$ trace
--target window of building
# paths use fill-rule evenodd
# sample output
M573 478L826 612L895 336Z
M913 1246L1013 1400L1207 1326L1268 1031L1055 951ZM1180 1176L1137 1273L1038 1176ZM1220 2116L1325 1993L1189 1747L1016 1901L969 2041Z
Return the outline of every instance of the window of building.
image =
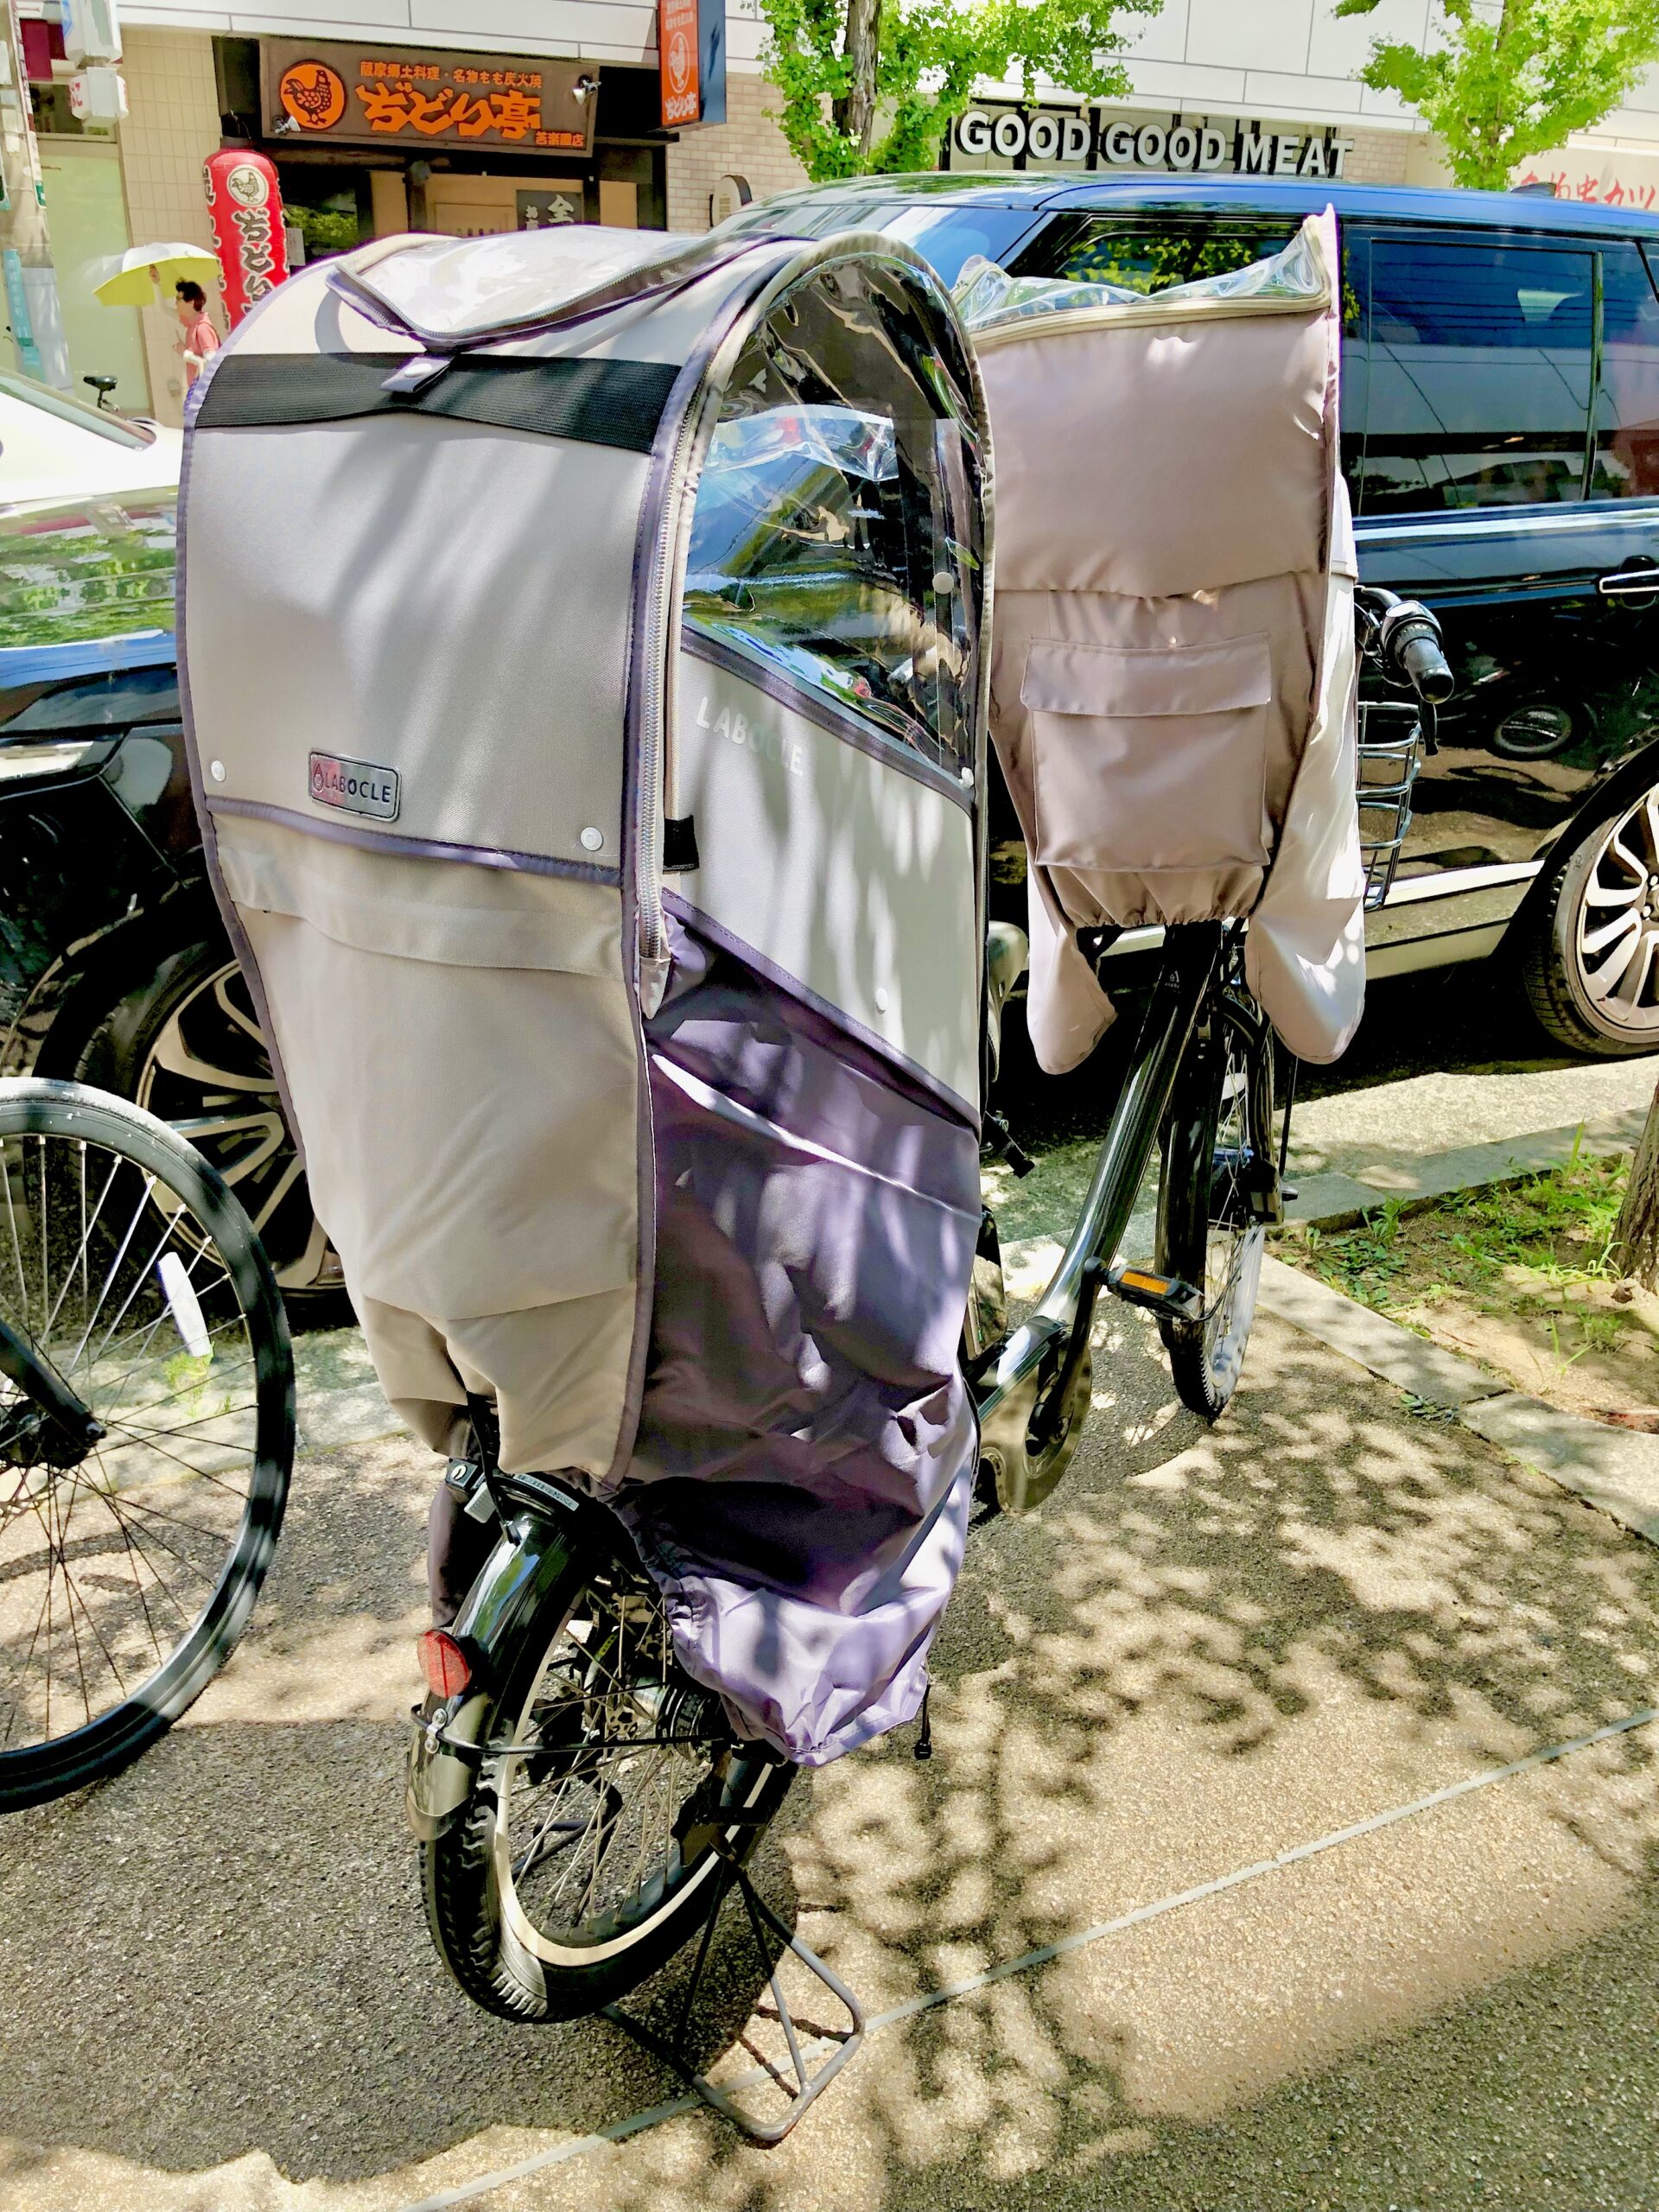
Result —
M1360 277L1361 309L1347 348L1351 474L1358 512L1367 515L1572 501L1582 496L1592 389L1595 297L1593 255L1586 251L1381 234L1371 237Z

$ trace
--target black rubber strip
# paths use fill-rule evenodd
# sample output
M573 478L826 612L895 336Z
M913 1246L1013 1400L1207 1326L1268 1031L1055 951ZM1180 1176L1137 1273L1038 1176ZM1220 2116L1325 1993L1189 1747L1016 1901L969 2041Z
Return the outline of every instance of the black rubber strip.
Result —
M672 364L603 359L464 357L415 394L388 393L384 384L399 364L391 355L241 355L232 352L214 367L195 421L200 429L303 425L398 413L433 416L639 452L649 453L679 369Z

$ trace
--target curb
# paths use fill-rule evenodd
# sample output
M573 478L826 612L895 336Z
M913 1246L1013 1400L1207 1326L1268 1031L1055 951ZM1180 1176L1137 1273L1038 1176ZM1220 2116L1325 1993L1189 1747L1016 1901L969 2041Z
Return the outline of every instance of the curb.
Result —
M1403 1200L1402 1211L1410 1212L1459 1192L1520 1180L1577 1156L1594 1157L1635 1147L1645 1117L1645 1108L1630 1110L1508 1139L1427 1154L1410 1164L1381 1163L1354 1176L1337 1170L1298 1175L1293 1164L1289 1178L1298 1185L1298 1197L1287 1206L1287 1222L1336 1230L1355 1227L1389 1200Z
M1562 1486L1651 1543L1659 1544L1659 1437L1618 1433L1510 1389L1480 1370L1270 1255L1263 1259L1259 1295L1262 1307L1427 1406L1446 1411L1472 1432Z

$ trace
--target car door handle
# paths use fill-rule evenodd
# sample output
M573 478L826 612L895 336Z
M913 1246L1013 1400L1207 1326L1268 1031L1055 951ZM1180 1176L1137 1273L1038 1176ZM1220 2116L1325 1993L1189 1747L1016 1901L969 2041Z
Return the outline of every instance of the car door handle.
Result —
M1600 595L1610 598L1659 595L1659 564L1649 563L1618 570L1604 575L1598 580L1597 589Z

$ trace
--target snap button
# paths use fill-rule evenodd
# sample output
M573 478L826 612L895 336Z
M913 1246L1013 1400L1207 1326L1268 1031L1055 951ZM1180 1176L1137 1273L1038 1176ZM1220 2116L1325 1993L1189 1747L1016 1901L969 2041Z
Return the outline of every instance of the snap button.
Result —
M214 782L222 783L226 780L226 770L222 761L214 759L210 764L210 774Z
M583 828L580 835L580 842L583 848L589 851L597 851L601 848L604 841L602 833L597 827Z

